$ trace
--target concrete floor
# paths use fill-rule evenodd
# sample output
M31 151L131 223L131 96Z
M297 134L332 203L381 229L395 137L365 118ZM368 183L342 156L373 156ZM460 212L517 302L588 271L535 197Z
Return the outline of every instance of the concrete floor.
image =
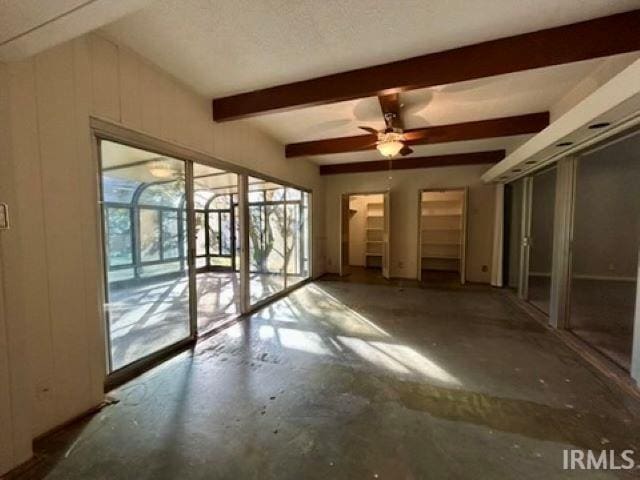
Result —
M636 290L636 283L628 281L616 281L573 278L571 288L571 307L570 330L580 338L628 371L630 369ZM529 301L545 313L549 313L550 287L550 277L529 276Z
M551 281L550 277L540 276L529 276L528 280L529 284L528 289L528 301L543 312L548 315L550 310L550 293Z
M626 472L562 471L563 448L640 450L640 408L636 399L629 397L570 350L558 338L524 313L503 291L479 286L451 289L389 284L363 284L327 280L308 284L249 317L109 394L120 401L88 419L37 442L35 462L17 478L82 479L325 479L329 478L446 479L636 478Z
M136 360L187 337L189 332L188 278L184 275L170 279L150 279L136 286L112 291L108 307L111 325L111 342L113 369L121 368ZM197 306L198 333L202 334L239 315L239 287L238 274L234 272L203 272L196 275L198 297ZM252 303L275 294L284 288L284 276L252 274L250 280L250 290ZM303 277L289 276L288 281L292 285L301 281Z

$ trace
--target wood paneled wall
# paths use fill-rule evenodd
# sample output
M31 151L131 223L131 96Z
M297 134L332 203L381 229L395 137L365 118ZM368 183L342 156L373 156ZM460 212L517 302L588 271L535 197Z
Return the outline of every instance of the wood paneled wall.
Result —
M322 274L322 182L316 166L303 159L285 159L283 146L261 132L242 122L215 124L211 117L210 103L135 53L92 33L66 43L24 61L2 66L8 93L6 100L9 120L8 158L13 170L8 177L4 169L0 183L15 186L15 200L11 205L14 222L11 245L3 239L3 247L11 246L10 264L3 267L12 277L4 279L15 294L7 298L7 310L12 310L28 341L25 364L29 371L28 403L30 408L31 435L36 436L87 410L101 401L105 370L103 325L101 320L98 221L97 165L92 156L89 125L90 116L105 119L132 129L314 190L314 275ZM21 335L8 336L9 344ZM0 381L4 363L0 359Z

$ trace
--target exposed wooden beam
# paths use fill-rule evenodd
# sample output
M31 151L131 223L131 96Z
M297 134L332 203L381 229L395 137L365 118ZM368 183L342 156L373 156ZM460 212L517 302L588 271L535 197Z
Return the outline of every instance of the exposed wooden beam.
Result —
M496 163L505 158L506 151L502 150L491 151L423 157L416 157L398 158L391 160L382 160L348 163L324 165L320 165L320 174L325 175L369 172L395 170L428 168L450 166L481 164L491 164Z
M536 133L547 127L549 123L549 112L540 112L530 114L455 124L405 130L406 143L410 145L430 144L470 140ZM371 150L375 149L376 135L364 135L334 138L290 144L286 145L285 150L286 157L309 156Z
M403 60L240 94L213 100L213 119L221 121L243 118L266 113L392 93L544 67L574 62L640 50L640 9L577 23L494 40Z
M385 122L386 126L399 129L403 129L403 123L400 111L400 102L398 93L394 93L387 95L379 95L378 98Z

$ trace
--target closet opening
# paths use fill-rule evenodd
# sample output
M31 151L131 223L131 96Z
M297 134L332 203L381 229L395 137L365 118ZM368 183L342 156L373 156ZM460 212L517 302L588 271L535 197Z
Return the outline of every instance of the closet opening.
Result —
M467 202L467 189L440 189L438 190L421 190L419 198L419 239L418 270L419 280L423 282L443 284L450 283L465 283L466 206Z
M389 227L390 223L389 192L382 193L346 194L342 196L341 221L341 259L340 272L342 276L353 274L360 276L389 278Z

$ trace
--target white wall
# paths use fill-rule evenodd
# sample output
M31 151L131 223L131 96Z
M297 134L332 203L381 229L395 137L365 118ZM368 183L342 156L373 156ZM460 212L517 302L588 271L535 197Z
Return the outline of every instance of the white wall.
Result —
M420 189L449 188L469 186L467 270L467 280L474 282L489 283L492 251L495 191L494 185L484 185L479 178L490 167L483 165L465 166L393 171L391 181L388 172L331 175L325 177L326 261L327 271L336 273L339 268L340 212L340 200L342 194L382 191L391 187L391 245L390 272L392 277L409 278L417 278L418 238L418 193ZM481 271L485 265L487 272Z
M10 200L14 223L10 236L0 235L5 258L10 264L4 266L8 323L20 326L21 331L8 334L10 352L22 338L30 338L24 365L28 367L28 396L30 435L38 435L87 410L101 401L105 374L103 325L101 321L97 189L97 166L92 156L89 131L89 117L95 116L173 143L178 144L313 190L314 276L323 272L323 191L317 167L302 159L286 160L283 146L261 132L241 123L213 124L209 100L192 93L177 81L129 50L95 35L86 35L22 61L2 67L10 119L8 132L10 151L2 156L3 164L0 186L15 189L15 200Z

